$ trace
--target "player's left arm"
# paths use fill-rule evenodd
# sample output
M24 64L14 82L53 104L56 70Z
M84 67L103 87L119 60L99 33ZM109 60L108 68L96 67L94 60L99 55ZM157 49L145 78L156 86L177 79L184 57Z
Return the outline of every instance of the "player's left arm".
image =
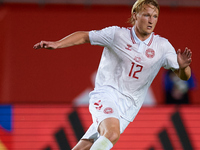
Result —
M180 79L184 80L188 80L191 76L191 70L190 66L189 66L192 60L191 57L192 57L192 53L190 49L186 48L185 48L184 52L181 52L180 48L177 52L177 58L179 66L179 69L174 71Z

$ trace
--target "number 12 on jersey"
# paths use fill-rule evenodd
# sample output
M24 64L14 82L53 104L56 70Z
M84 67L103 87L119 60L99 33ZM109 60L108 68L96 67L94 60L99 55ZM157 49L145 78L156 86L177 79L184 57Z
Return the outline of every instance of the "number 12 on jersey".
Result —
M143 67L143 66L136 64L133 62L132 61L131 71L130 69L129 76L134 78L139 79L138 75L135 75L138 73L142 71ZM135 70L136 70L137 71L132 71ZM137 69L135 69L135 68L136 68Z

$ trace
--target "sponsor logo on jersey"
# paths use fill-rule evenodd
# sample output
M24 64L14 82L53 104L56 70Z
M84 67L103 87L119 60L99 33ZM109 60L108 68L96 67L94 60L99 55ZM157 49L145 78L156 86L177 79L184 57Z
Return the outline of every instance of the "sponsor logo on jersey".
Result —
M106 114L109 114L113 113L113 109L109 107L108 107L104 109L104 113Z
M155 51L152 49L148 49L145 51L145 55L149 58L153 58L155 55Z

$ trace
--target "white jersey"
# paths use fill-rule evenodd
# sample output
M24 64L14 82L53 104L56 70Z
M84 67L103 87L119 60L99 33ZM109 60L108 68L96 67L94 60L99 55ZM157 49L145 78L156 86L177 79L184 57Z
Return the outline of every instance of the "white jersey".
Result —
M101 30L89 32L90 43L93 45L99 45L104 47L103 53L101 59L97 73L95 84L95 90L100 89L105 86L114 88L122 94L128 97L126 101L118 100L117 102L120 106L122 110L121 114L131 122L134 118L131 116L135 116L133 109L140 109L144 100L147 91L150 85L155 77L159 71L161 67L168 69L178 69L177 56L175 50L168 40L152 33L148 39L144 41L140 41L137 37L134 31L134 27L130 28L121 28L116 26L112 26Z

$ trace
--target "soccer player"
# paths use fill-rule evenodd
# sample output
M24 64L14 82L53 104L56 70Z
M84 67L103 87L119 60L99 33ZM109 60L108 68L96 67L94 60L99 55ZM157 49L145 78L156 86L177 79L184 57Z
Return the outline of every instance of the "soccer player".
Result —
M156 0L137 0L133 6L132 9L130 21L133 27L129 28L121 28L117 26L108 27L98 31L92 31L88 32L82 31L76 32L58 41L50 42L52 41L42 41L34 45L35 49L45 48L46 49L53 49L64 48L85 43L90 43L93 45L99 45L104 47L103 53L101 59L98 69L95 84L95 89L90 94L89 109L92 115L93 123L79 142L72 150L110 150L119 139L120 135L125 129L134 119L141 107L146 93L153 80L159 71L161 67L173 70L176 75L183 80L188 80L191 75L191 70L189 66L191 62L191 58L192 52L187 47L183 52L179 49L176 54L175 50L168 40L153 33L155 27L158 20L160 9Z

